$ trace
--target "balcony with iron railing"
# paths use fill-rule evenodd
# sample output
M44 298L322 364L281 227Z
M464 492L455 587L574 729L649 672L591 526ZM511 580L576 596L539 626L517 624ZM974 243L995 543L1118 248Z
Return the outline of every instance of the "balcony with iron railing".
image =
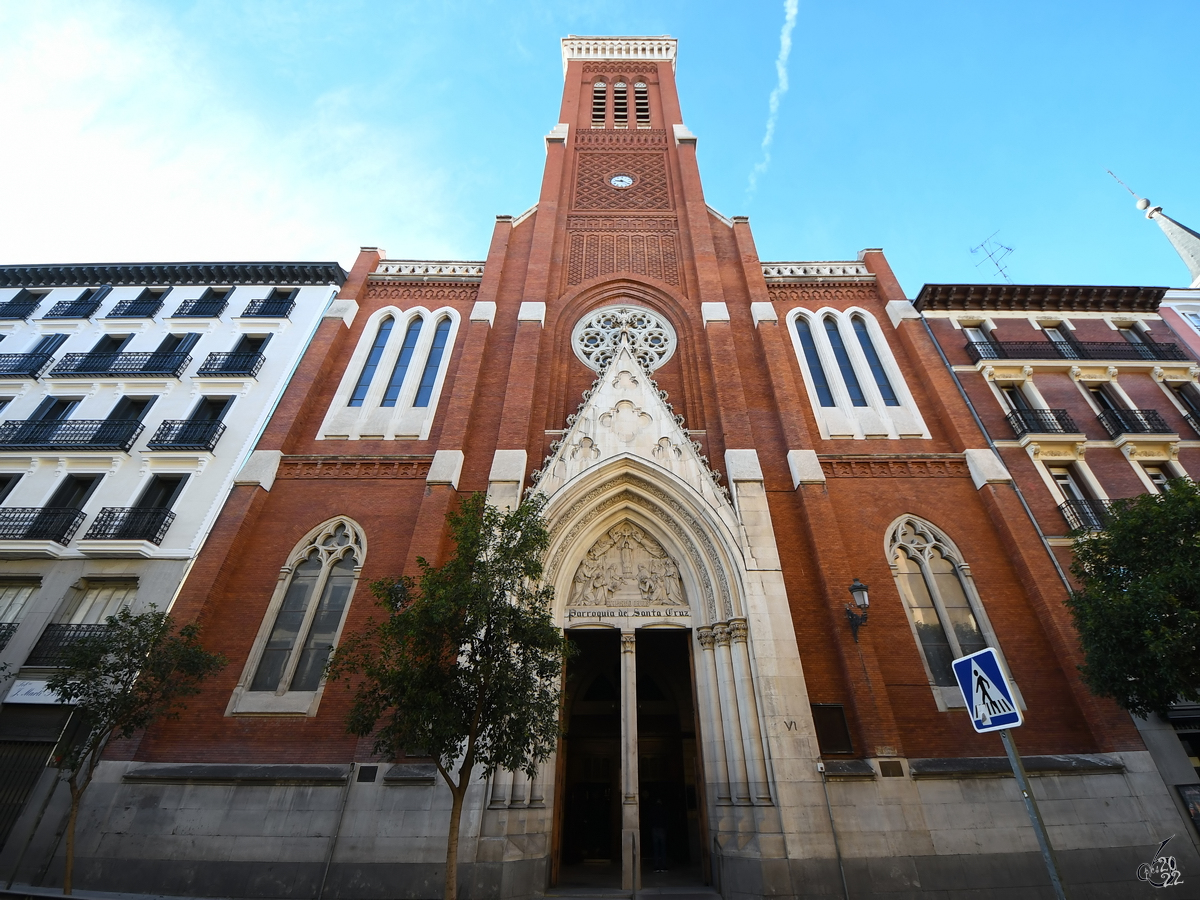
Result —
M97 515L92 525L84 536L84 540L116 540L147 541L156 545L160 545L176 515L168 509L154 508L126 508L104 507Z
M11 354L0 354L0 379L38 379L49 366L53 359L53 353L15 353Z
M1122 410L1104 410L1098 414L1098 418L1111 438L1115 439L1121 435L1134 434L1171 434L1175 433L1156 410L1140 410L1124 409Z
M19 623L0 623L0 650L4 649L10 641L19 626Z
M1018 438L1030 433L1039 434L1080 434L1080 430L1065 409L1016 409L1009 413L1006 418Z
M1184 414L1184 419L1192 430L1198 435L1200 435L1200 422L1194 414L1190 413Z
M290 299L276 299L269 298L251 301L247 306L242 314L245 317L284 318L288 318L296 305L295 301Z
M143 428L142 422L136 420L33 420L0 422L0 450L23 450L78 449L128 452Z
M38 641L25 661L24 665L32 667L60 667L66 665L71 648L84 639L103 635L110 626L103 624L51 624L46 627Z
M154 450L177 450L212 451L226 429L225 423L215 420L196 421L186 420L165 420L146 444L148 448Z
M1047 340L1022 342L969 342L964 346L968 356L974 364L984 360L1088 360L1119 361L1123 360L1158 361L1188 361L1189 357L1174 343L1158 342L1134 343L1127 341L1089 342L1063 342Z
M66 546L85 519L85 514L82 510L71 508L34 508L0 507L0 540L50 541Z
M178 378L192 360L188 353L172 352L118 352L114 353L82 353L66 354L60 362L50 373L50 377L97 377L110 376L133 377L161 377Z
M1089 498L1068 500L1058 507L1072 530L1081 530L1094 531L1103 530L1111 500L1098 500Z
M19 299L0 303L0 319L7 320L23 320L28 318L37 308L41 301L41 297L23 300Z
M151 318L158 313L164 303L162 295L156 295L148 298L136 298L122 301L115 305L105 318Z
M55 304L45 313L44 318L90 318L100 306L102 297L96 296L85 300L67 301L61 301Z
M221 298L202 298L183 301L171 316L178 318L190 317L199 318L218 318L228 305L227 301Z
M265 361L263 354L257 353L211 352L196 373L200 376L256 377Z

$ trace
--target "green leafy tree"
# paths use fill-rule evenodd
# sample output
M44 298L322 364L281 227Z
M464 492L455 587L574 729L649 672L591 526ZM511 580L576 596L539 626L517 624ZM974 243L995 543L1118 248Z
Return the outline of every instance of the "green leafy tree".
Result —
M1114 502L1106 516L1104 530L1075 537L1072 571L1081 586L1068 600L1085 654L1082 675L1093 693L1111 698L1136 716L1165 712L1173 702L1200 700L1200 488L1187 479L1176 479L1162 492Z
M61 666L48 681L48 687L65 703L74 705L81 724L75 740L69 744L59 762L60 776L67 782L71 798L66 834L64 895L72 892L76 821L82 797L91 782L110 737L128 738L157 719L178 717L185 698L199 693L199 684L226 664L222 655L205 651L199 642L199 627L193 622L175 630L171 618L151 604L147 611L135 615L126 608L107 618L105 628L74 641L66 650Z
M533 773L555 748L559 732L560 677L566 646L562 631L555 626L550 611L553 589L540 583L549 537L541 512L544 500L529 497L512 511L497 510L481 493L468 498L447 519L455 550L441 567L419 558L420 579L396 578L376 582L371 587L387 617L344 641L331 659L330 674L334 678L356 674L356 691L346 724L349 732L362 736L375 735L374 752L392 759L415 747L432 757L452 796L446 855L445 899L456 898L458 837L463 803L473 770L478 766L488 775L500 769Z

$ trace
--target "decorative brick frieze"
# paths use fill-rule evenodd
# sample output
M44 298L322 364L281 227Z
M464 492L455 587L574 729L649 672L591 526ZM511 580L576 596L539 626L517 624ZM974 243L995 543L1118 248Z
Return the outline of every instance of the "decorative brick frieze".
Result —
M873 288L830 287L816 284L810 287L794 287L782 288L769 285L768 295L772 301L779 302L817 304L862 304L875 300L878 296Z
M400 300L413 300L420 301L433 305L474 302L478 294L478 286L467 286L440 284L386 283L372 282L367 285L367 297L373 299Z
M657 152L580 152L578 162L573 208L579 210L670 210L672 206L664 154ZM633 182L628 188L616 188L610 182L611 177L622 174L632 176Z
M600 232L650 233L677 232L679 224L675 217L651 216L624 216L620 217L598 216L569 216L567 220L567 231Z
M276 479L321 479L325 478L346 479L425 479L429 473L432 456L387 456L353 457L285 456L279 464Z
M898 458L874 457L842 457L820 456L820 462L826 477L863 477L918 478L971 477L967 462L959 456L948 457Z
M575 146L580 147L629 147L667 149L667 134L665 130L638 129L634 130L580 129L575 132Z
M594 75L604 75L611 79L615 79L622 76L639 74L652 75L657 75L657 65L652 62L611 62L590 62L583 65L583 74Z

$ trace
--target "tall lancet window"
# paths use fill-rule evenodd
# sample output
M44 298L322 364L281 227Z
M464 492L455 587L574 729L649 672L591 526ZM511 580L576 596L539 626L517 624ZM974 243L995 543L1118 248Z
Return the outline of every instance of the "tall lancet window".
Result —
M275 712L310 713L315 710L315 698L323 680L325 665L341 631L365 555L365 537L355 522L340 516L316 528L297 545L283 569L247 665L232 702L233 713Z
M444 353L451 324L449 319L444 318L439 321L435 330L434 337L414 402L414 407L422 408L428 406L440 368L442 357Z
M823 320L825 329L835 358L837 362L853 406L864 407L868 405L860 383L854 369L837 323L834 317L830 316Z
M889 550L893 571L932 684L937 688L949 688L949 700L957 694L956 682L951 666L954 659L995 644L967 566L949 540L931 525L913 517L905 517L897 522L890 531Z
M350 406L355 407L362 406L373 379L391 332L394 322L392 318L388 317L381 323L378 331L349 402Z
M852 316L852 324L862 350L885 405L890 406L900 406L899 400L889 380L883 363L870 337L867 324L861 315Z
M810 322L805 317L797 317L795 321L795 327L798 334L808 368L811 381L819 399L820 405L824 407L835 407L835 403L826 374L813 338Z
M404 383L414 350L415 350L423 323L420 318L414 318L409 324L395 365L381 404L384 407L394 407L396 403Z
M599 81L593 85L592 116L592 128L604 128L606 123L607 90L607 86L605 82Z

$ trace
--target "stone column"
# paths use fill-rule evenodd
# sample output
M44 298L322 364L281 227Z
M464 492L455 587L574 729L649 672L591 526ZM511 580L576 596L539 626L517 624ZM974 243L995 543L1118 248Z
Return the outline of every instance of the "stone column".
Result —
M745 618L731 619L728 627L731 638L731 648L735 672L735 682L738 705L742 713L743 741L745 756L748 765L751 797L757 805L772 805L772 799L766 771L765 757L756 701L748 648L748 628Z
M512 772L512 786L509 803L509 808L518 807L523 807L527 805L529 779L526 773L522 771Z
M640 852L639 839L640 831L638 765L636 668L636 635L632 632L621 634L622 689L622 890L636 890L640 888Z
M716 640L712 627L702 626L697 629L697 637L702 650L699 662L701 670L700 676L704 679L706 704L705 717L710 733L700 735L703 742L702 746L710 748L710 775L716 781L717 805L731 804L730 781L725 750L717 669L714 649Z
M724 624L717 624L713 630L717 646L716 653L718 668L718 685L724 725L726 751L730 778L730 792L735 805L747 805L751 803L745 757L742 746L742 730L736 695L735 678L731 657L729 628Z
M545 804L544 801L543 786L540 780L541 771L539 770L533 777L529 779L528 792L528 806L531 808L544 808Z
M492 781L489 808L507 808L513 781L513 773L499 767L492 775Z

